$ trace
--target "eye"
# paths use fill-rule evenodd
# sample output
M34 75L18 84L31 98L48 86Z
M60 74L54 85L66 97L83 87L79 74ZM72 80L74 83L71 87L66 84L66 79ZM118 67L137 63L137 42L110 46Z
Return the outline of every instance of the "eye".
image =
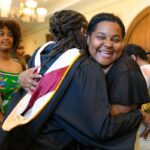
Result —
M118 43L122 40L118 37L116 37L112 39L114 43Z
M2 31L0 31L0 36L3 36L4 35Z
M13 33L11 32L10 31L8 35L11 37L13 37Z
M106 39L106 37L102 35L97 35L97 37L96 35L97 39L102 40Z

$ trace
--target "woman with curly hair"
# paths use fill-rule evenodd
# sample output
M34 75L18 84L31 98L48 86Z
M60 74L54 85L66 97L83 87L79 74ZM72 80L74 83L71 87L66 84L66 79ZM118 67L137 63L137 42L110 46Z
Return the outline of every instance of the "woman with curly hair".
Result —
M21 29L19 25L19 24L12 20L0 20L0 92L1 100L0 98L1 104L0 103L1 108L0 110L1 118L6 113L8 105L9 105L11 99L14 92L18 89L19 85L18 80L18 76L21 71L23 71L22 65L18 60L17 58L11 56L13 52L15 55L16 50L18 47L20 43L21 39Z

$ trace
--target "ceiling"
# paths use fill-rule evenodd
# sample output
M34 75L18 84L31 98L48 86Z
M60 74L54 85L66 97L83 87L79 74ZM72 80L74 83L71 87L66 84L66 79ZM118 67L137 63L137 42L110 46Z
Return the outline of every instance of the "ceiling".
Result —
M40 23L34 22L28 23L24 22L18 18L17 17L13 18L21 25L23 32L25 32L25 33L36 28L38 28L45 25L46 23L48 26L48 20L51 14L54 14L52 13L58 10L65 9L66 9L75 4L81 2L86 0L60 0L59 1L53 0L36 0L38 3L38 7L43 7L47 8L48 12L45 23ZM19 3L21 2L25 2L25 0L12 0L12 8L15 13L17 13L17 11L19 8ZM87 0L85 1L89 1Z
M26 23L17 18L14 19L17 21L18 21L22 28L24 33L26 33L32 30L39 28L43 26L48 26L48 20L49 18L55 11L65 9L71 9L79 11L83 13L86 13L87 10L90 11L90 9L94 9L91 7L100 7L106 4L106 3L110 3L118 1L119 0L93 0L91 3L91 0L36 0L38 3L38 7L44 7L48 9L48 13L46 19L47 20L43 23L31 22L33 23ZM17 11L19 8L19 3L21 2L25 2L25 0L12 0L12 6L13 10L17 12ZM89 6L90 3L90 8Z

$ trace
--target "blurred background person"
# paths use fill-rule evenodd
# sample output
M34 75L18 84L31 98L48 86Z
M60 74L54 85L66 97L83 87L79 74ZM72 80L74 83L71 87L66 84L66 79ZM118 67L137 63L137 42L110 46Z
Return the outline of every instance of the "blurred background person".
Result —
M16 54L20 57L23 58L25 54L25 48L23 42L24 41L21 41L19 46L16 50Z
M24 57L25 61L27 65L26 68L28 68L28 64L31 58L31 55L27 54L25 54Z
M146 81L149 92L150 95L150 66L147 55L146 51L140 46L135 44L129 44L127 45L126 45L124 49L127 54L139 65L142 72ZM150 114L150 105L148 110L147 108L145 111L148 111Z
M125 52L135 61L136 61L138 65L139 65L144 77L146 81L149 92L150 95L150 66L148 57L146 52L141 46L134 44L129 44L124 47ZM138 139L139 141L138 140L139 148L141 150L148 150L150 147L150 134L149 134L147 139L143 139L143 138ZM150 113L150 103L146 103L148 104L143 104L142 106L142 110L146 112ZM139 130L139 134L143 131L145 126L142 123Z
M6 112L12 96L15 91L19 88L18 76L21 71L23 71L23 69L22 65L18 59L17 58L13 58L11 54L13 51L15 54L17 47L18 49L21 39L21 29L18 23L12 20L0 20L0 63L0 97L1 95L0 102L0 110L1 118L0 118L2 121L3 116Z
M24 70L28 68L28 63L31 57L31 55L27 54L26 55L25 48L23 41L21 41L19 46L16 50L16 53L14 53L15 55L14 56L18 59L19 59L24 69Z

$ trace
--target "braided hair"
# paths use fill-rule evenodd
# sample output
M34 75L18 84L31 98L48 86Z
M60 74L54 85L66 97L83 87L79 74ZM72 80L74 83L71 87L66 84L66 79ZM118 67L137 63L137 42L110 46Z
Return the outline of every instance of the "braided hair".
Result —
M56 42L56 44L50 53L50 58L56 55L64 52L69 49L73 48L77 48L80 49L81 52L85 52L87 47L86 40L86 39L83 33L81 33L81 28L83 27L86 31L88 23L86 19L83 15L78 12L71 10L63 10L55 13L54 14L49 20L49 30L53 37Z

